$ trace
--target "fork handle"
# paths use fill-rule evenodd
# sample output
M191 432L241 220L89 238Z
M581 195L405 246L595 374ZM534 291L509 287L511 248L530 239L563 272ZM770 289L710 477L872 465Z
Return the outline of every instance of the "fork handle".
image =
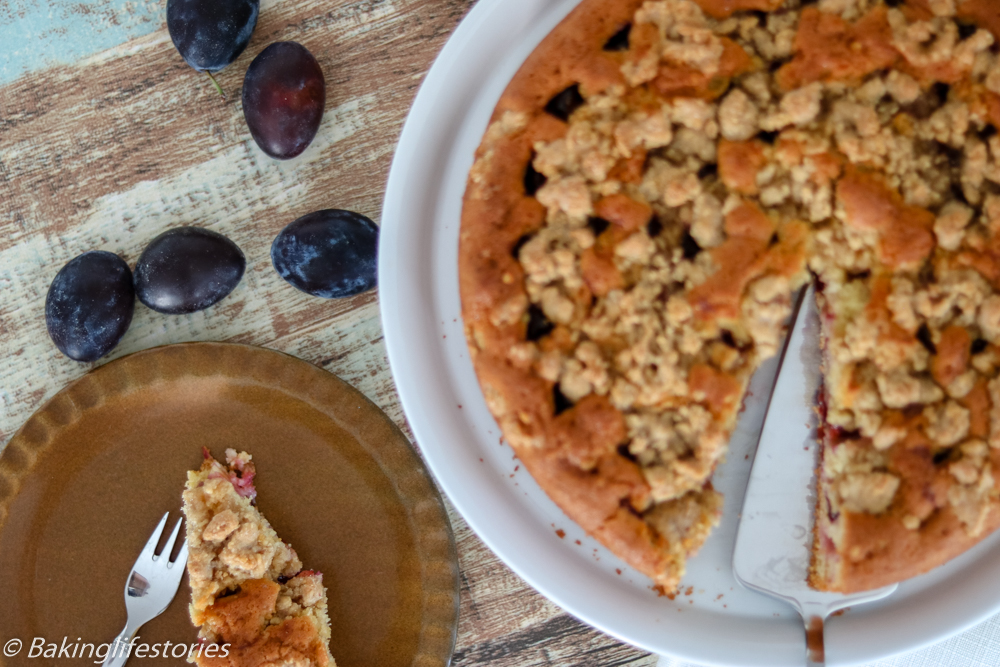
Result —
M123 667L126 663L129 657L129 651L128 646L135 634L137 629L132 629L127 625L112 642L107 655L101 667Z

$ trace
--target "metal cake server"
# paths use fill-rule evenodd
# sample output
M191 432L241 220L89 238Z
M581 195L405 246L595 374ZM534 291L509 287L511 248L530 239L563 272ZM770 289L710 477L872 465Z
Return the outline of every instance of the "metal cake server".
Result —
M813 536L812 530L815 501L815 473L818 463L816 399L820 384L819 320L815 303L814 289L811 285L800 293L791 331L788 336L755 454L737 532L733 560L734 577L745 587L790 603L802 616L806 630L806 667L824 666L823 624L829 615L843 608L884 598L897 589L895 584L881 589L848 595L815 591L807 583Z

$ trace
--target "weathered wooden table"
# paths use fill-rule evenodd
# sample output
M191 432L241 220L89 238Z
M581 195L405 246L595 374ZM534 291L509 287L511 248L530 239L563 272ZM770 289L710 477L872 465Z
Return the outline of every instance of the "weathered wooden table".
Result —
M365 393L408 432L388 368L375 291L345 301L323 301L298 292L278 278L269 261L270 241L284 225L303 214L323 208L347 208L378 220L390 162L406 113L422 79L442 45L472 4L471 0L262 0L259 23L245 54L217 77L230 96L223 102L206 79L189 68L173 48L164 23L165 0L5 0L0 3L0 401L0 444L5 444L28 416L55 392L97 364L78 364L60 355L45 333L44 300L50 282L63 263L85 251L99 249L117 253L132 266L148 240L168 228L192 223L230 236L247 254L247 273L235 292L211 309L186 316L163 316L137 304L134 320L122 343L101 363L152 346L195 340L231 341L268 347L298 356L335 373ZM461 563L461 618L454 664L530 667L536 665L655 665L655 658L586 627L534 592L482 544L455 511L450 509ZM272 41L298 40L315 54L327 76L326 114L316 140L302 156L289 162L274 162L258 150L246 129L239 100L243 74L253 57Z

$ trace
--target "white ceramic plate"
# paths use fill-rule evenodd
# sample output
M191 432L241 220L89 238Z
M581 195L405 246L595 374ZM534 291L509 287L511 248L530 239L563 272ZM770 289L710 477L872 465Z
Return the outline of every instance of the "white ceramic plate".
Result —
M579 0L480 0L449 40L423 83L403 130L390 173L382 219L379 274L381 307L389 358L405 413L428 463L441 486L472 528L507 564L535 588L580 619L612 635L650 651L704 664L740 667L801 667L805 659L802 622L788 606L740 588L731 574L731 558L736 520L775 366L766 364L756 375L726 463L715 473L714 484L727 496L722 523L690 564L682 588L691 590L672 601L653 592L649 580L620 561L566 518L519 466L486 407L469 359L462 329L457 272L457 251L461 201L467 172L497 99L525 57ZM856 665L926 646L965 629L1000 611L1000 534L930 574L904 583L892 597L833 618L827 626L827 663L832 666Z

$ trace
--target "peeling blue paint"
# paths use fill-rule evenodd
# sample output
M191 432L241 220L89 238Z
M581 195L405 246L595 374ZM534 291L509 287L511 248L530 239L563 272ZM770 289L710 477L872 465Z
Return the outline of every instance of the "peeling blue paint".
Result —
M7 84L33 70L59 65L71 64L86 57L155 31L164 25L166 0L0 0L0 85Z

